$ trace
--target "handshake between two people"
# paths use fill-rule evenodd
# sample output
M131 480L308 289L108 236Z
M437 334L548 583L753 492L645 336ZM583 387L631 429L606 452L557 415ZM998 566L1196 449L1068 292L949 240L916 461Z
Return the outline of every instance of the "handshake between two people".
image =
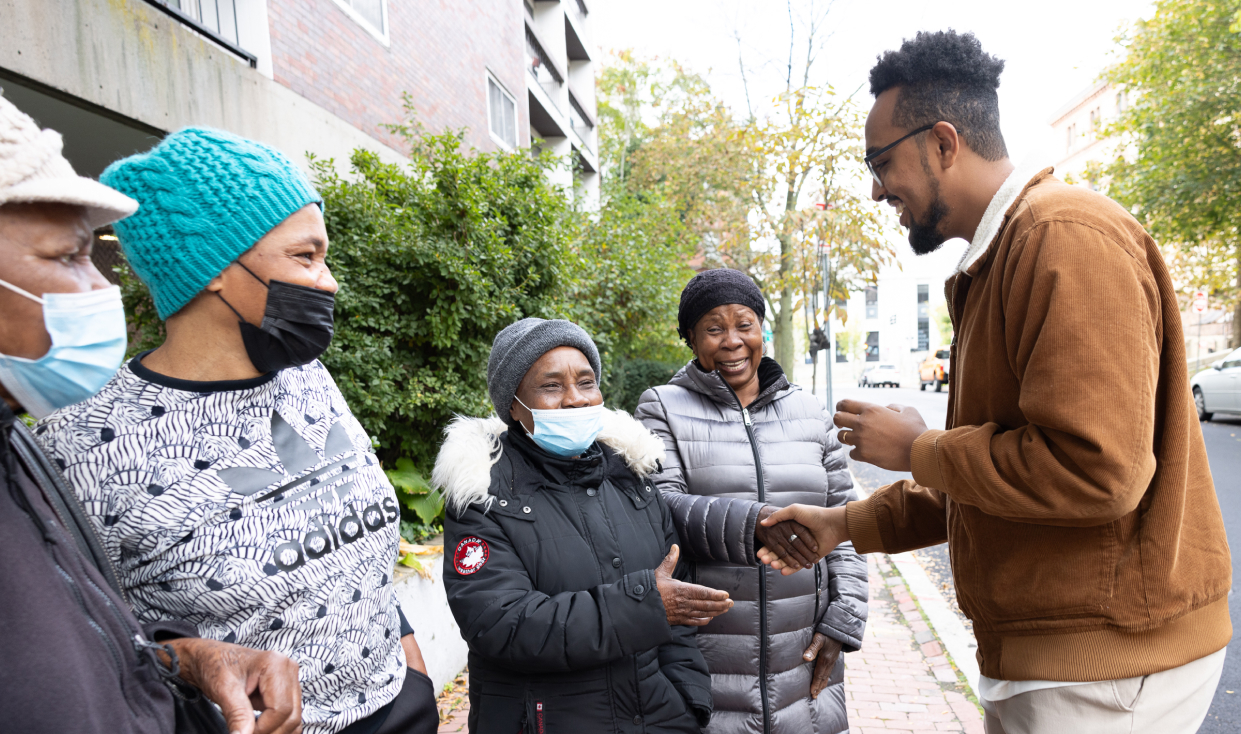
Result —
M841 544L850 540L845 507L819 507L795 504L776 510L765 506L760 513L756 536L763 546L756 552L759 560L786 575L811 567ZM882 406L855 400L843 400L838 403L834 421L839 428L839 441L851 447L850 458L889 470L907 472L911 470L910 456L914 441L928 429L920 414L911 407L896 405Z

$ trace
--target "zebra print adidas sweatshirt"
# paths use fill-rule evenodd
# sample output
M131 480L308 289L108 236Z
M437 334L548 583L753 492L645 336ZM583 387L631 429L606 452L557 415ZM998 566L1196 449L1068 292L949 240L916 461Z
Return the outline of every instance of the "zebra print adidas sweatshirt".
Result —
M351 413L330 375L319 362L242 381L206 383L182 381L159 375L141 365L142 354L124 366L97 396L47 417L34 428L37 436L62 468L114 562L140 622L180 619L195 624L202 636L286 654L299 664L307 734L332 734L382 707L398 695L406 670L390 573L397 553L399 513L394 491L380 468L365 431Z

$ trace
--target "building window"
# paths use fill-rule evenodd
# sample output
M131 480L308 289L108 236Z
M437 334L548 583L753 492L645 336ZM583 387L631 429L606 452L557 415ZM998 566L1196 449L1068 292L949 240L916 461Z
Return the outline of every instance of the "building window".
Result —
M342 9L364 28L384 44L388 44L388 29L387 0L334 0Z
M510 150L517 147L517 119L516 103L513 97L492 77L487 75L489 128L493 139Z
M845 345L837 338L835 345L835 359L836 363L848 363L848 356L845 349Z
M865 289L865 307L866 311L865 316L868 319L878 319L877 286L867 286Z
M917 346L915 351L929 351L929 285L920 283L917 287L917 307L918 329Z
M866 351L865 362L875 362L879 361L879 332L872 331L867 333L866 346Z

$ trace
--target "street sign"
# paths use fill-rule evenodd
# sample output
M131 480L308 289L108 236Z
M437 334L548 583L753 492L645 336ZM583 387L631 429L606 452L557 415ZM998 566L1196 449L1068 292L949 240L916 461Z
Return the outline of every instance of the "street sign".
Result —
M1199 291L1194 294L1192 305L1193 310L1199 313L1204 312L1207 308L1208 303L1206 293Z

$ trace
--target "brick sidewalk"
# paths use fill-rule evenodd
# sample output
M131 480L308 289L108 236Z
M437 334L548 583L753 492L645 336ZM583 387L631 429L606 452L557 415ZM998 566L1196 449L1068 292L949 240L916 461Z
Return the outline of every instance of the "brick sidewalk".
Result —
M851 734L900 731L926 732L949 731L983 734L982 720L977 707L965 694L969 691L961 681L893 566L884 555L870 555L868 559L870 574L870 613L862 650L846 655L845 692ZM469 708L464 675L455 680L452 689L440 696L441 734L465 732Z
M441 734L450 732L455 733L468 731L467 724L469 710L468 687L468 676L466 671L462 671L452 683L445 686L446 690L441 693L437 702L440 716L440 725L437 732Z
M870 601L869 618L862 649L846 656L845 688L846 702L852 734L899 731L953 731L982 734L983 726L978 707L965 695L969 690L959 678L901 579L885 555L868 555L870 578Z

